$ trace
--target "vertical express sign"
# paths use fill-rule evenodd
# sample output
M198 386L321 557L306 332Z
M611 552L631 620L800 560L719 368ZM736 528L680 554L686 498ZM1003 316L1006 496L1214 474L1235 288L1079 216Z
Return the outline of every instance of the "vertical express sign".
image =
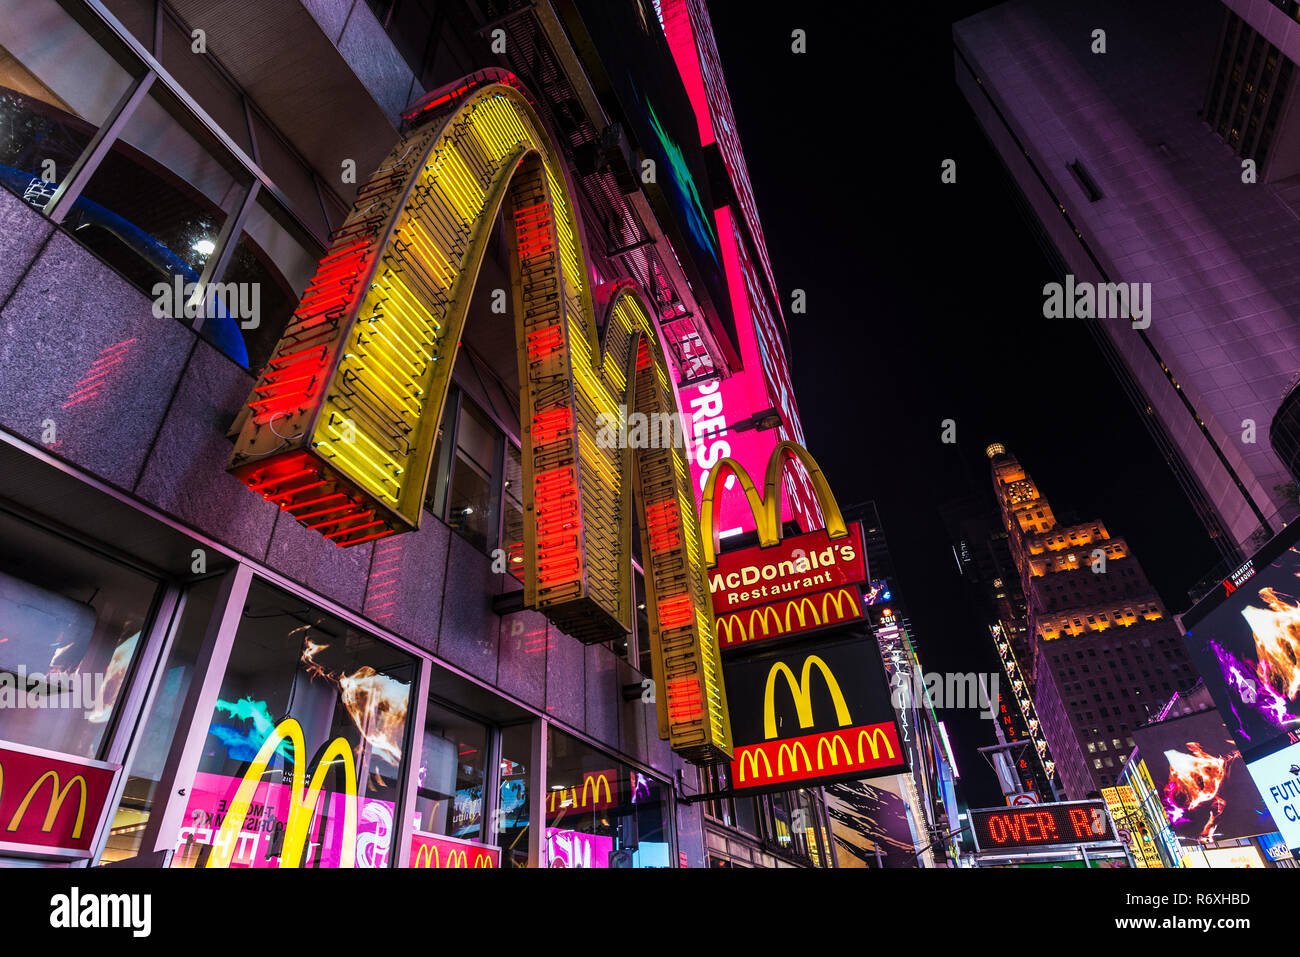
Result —
M757 793L893 773L908 768L877 647L864 626L847 628L832 639L802 642L777 651L727 661L724 666L730 704L735 755L731 765L732 785L738 791Z

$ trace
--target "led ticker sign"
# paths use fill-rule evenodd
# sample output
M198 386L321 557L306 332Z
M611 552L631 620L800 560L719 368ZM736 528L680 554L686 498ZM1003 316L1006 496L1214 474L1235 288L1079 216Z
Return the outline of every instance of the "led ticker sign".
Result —
M1111 843L1115 842L1104 801L1084 801L1005 808L971 810L972 828L978 849L985 852L1003 849L1082 844Z
M517 81L485 82L481 76L452 85L453 96L433 96L410 116L414 124L365 186L318 268L241 415L230 472L300 523L338 546L356 546L419 526L435 444L467 312L498 212L507 224L523 429L524 604L545 614L562 631L590 644L620 637L630 632L633 484L639 502L660 732L687 759L713 761L730 758L730 735L690 474L682 447L627 450L598 440L600 421L618 421L621 408L654 417L679 411L653 311L628 282L591 288L578 220L560 153Z
M848 627L833 639L808 640L767 653L729 659L725 664L737 753L730 767L734 789L752 793L888 774L908 767L877 648L864 626Z
M5 742L0 748L0 851L78 858L91 856L99 822L120 766L107 764Z

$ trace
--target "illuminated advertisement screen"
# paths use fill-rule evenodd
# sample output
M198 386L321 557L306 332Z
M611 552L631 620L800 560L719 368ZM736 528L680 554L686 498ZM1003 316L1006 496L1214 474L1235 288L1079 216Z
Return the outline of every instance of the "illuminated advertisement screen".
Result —
M1021 807L971 810L971 825L979 850L983 852L1067 844L1089 844L1115 841L1104 801L1085 801L1051 804L1040 804Z
M902 797L899 778L889 778L843 782L826 787L826 804L838 853L839 866L843 868L892 867L910 868L916 866L916 852L906 806Z
M1300 534L1300 523L1294 523L1181 617L1190 654L1211 693L1230 734L1249 763L1300 739L1300 625L1300 551L1295 547Z
M734 788L750 793L814 786L832 781L873 777L907 769L906 756L878 648L865 625L843 627L826 638L801 641L778 650L724 661L724 672L731 716L735 755L730 767Z
M1272 816L1271 826L1260 829L1266 831L1277 830L1281 835L1287 847L1300 847L1300 743L1248 763L1248 770L1262 801Z
M871 605L892 600L892 593L886 580L873 580L865 592L864 599L866 604Z
M735 329L725 278L706 163L694 112L658 18L640 15L650 6L605 0L576 0L558 5L593 81L606 103L616 99L630 135L645 158L655 161L654 181L641 184L677 252L702 308L717 315L720 328L734 341ZM581 40L582 31L590 38L590 46Z
M1270 816L1262 805L1236 745L1216 710L1208 710L1133 730L1133 734L1171 827L1179 838L1207 842L1266 833L1275 829Z

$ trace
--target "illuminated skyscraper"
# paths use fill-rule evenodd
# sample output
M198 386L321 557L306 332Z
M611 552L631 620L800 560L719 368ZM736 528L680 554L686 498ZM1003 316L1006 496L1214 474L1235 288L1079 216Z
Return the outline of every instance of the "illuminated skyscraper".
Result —
M1196 675L1184 652L1177 628L1124 539L1112 537L1102 520L1062 523L1021 463L999 443L988 447L995 493L1025 601L1031 658L1022 664L1032 682L1034 705L1068 799L1079 799L1116 781L1132 745L1131 729L1149 720L1148 712L1176 691L1194 684Z

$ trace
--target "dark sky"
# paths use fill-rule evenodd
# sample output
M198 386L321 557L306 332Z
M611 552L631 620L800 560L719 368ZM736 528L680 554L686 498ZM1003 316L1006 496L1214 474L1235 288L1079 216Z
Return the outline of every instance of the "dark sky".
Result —
M876 499L897 569L896 591L904 599L925 671L997 671L998 662L982 619L967 597L937 510L944 501L976 491L994 505L985 446L998 440L1020 459L1057 511L1105 521L1112 535L1125 537L1172 613L1186 610L1188 588L1215 564L1218 554L1087 330L1078 321L1042 318L1042 286L1055 278L1014 202L1008 179L954 81L951 23L995 4L980 2L877 4L772 4L711 0L710 12L788 325L795 388L808 443L842 504ZM964 796L974 807L1002 803L992 774L974 749L994 742L992 723L967 712L943 713L957 756ZM807 314L790 314L790 292L807 291ZM957 445L941 444L941 421L956 420ZM941 162L957 160L957 184L940 183ZM791 31L805 29L808 53L791 53Z

